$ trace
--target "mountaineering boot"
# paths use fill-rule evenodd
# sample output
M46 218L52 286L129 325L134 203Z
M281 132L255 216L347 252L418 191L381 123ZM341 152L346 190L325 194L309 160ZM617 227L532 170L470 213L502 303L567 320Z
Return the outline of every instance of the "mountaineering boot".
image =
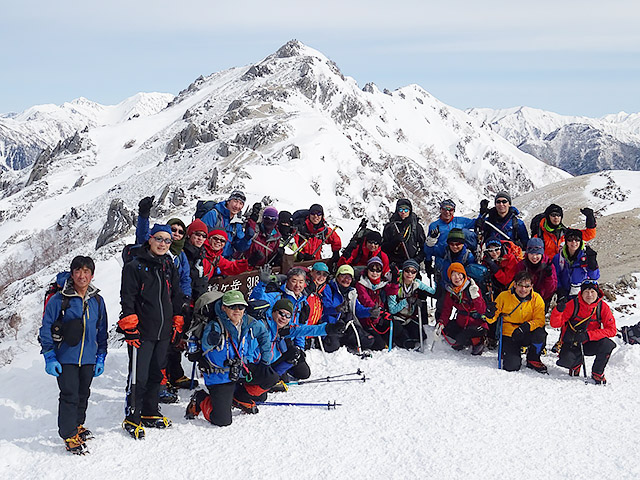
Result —
M270 393L279 392L284 392L288 391L288 387L284 381L281 380L273 386L269 391Z
M559 353L562 345L562 341L560 340L558 340L553 346L551 350L554 353Z
M599 373L592 372L592 378L595 384L598 385L606 385L607 381L603 373L601 374L597 374Z
M232 403L232 405L247 414L258 414L258 408L254 401L252 400L245 401L241 401L234 397Z
M569 375L572 376L576 377L580 376L581 369L581 365L579 363L578 365L573 367L569 369Z
M183 376L178 379L170 383L174 386L179 389L181 388L184 389L190 389L191 387L191 379L185 376ZM198 380L194 378L193 382L194 388L198 386Z
M488 349L489 350L493 350L497 349L498 345L498 340L492 337L487 337L486 341L486 345Z
M161 386L159 393L159 402L166 404L176 403L180 400L177 394L172 392L165 386Z
M163 416L159 412L155 415L141 415L141 424L145 427L150 428L154 428L163 429L168 428L172 426L172 422L167 418Z
M129 433L133 438L137 440L145 438L145 431L141 423L137 424L125 418L122 424L123 429Z
M72 454L81 455L88 453L88 450L85 443L78 434L64 440L65 442L66 450Z
M472 348L471 354L476 356L482 354L484 350L484 342L480 342L480 343L473 345Z
M92 432L84 427L82 424L77 427L77 431L78 435L83 442L86 442L87 440L94 439L94 436Z
M201 411L200 404L208 394L203 390L196 390L192 395L186 409L185 416L186 419L191 420L198 416Z
M527 360L526 367L534 370L540 373L544 374L548 373L546 365L539 361L531 360Z

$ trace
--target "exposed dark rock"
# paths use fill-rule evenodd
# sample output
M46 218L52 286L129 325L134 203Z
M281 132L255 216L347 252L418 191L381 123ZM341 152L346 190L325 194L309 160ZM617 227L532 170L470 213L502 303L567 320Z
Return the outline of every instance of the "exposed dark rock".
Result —
M124 202L120 199L114 199L111 203L107 215L107 220L100 233L96 242L96 249L97 249L117 239L128 232L135 224L135 215L125 207Z

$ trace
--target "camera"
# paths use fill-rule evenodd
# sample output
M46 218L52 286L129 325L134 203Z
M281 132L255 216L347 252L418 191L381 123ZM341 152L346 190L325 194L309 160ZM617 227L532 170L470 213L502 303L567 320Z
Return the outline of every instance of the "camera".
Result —
M241 375L241 371L242 363L241 359L236 357L237 358L232 358L225 360L225 365L229 367L229 379L231 382L235 382L239 380Z

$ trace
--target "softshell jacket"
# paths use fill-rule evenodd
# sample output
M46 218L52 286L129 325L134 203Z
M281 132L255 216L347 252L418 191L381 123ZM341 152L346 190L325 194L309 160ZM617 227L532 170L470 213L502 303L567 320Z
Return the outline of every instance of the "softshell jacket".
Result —
M389 222L385 226L383 230L382 249L389 257L389 261L401 265L407 258L404 251L403 242L406 247L409 258L413 259L420 264L425 259L423 249L425 238L425 233L419 219L412 210L408 217L403 220L396 211L392 216ZM402 242L397 242L397 238L398 230L402 236Z
M206 324L202 336L202 345L203 353L212 368L212 373L202 372L206 385L212 385L230 382L228 359L240 358L243 364L258 362L268 364L272 361L271 345L269 333L264 324L245 313L240 326L240 330L232 323L221 307L221 301L217 301L214 306L215 317ZM209 342L209 334L213 330L221 335L220 342L214 345Z
M545 254L552 259L555 255L559 253L564 243L564 233L567 227L561 224L554 228L549 225L546 218L544 216L540 221L537 234L535 236L543 239L544 243ZM596 236L596 228L586 228L581 230L583 241L588 241L594 239Z
M380 258L382 262L382 271L383 275L390 271L389 263L389 259L386 253L383 252L380 246L375 250L371 251L366 247L366 239L363 240L353 251L349 258L340 257L338 261L338 266L346 264L350 265L354 267L359 266L366 266L368 261L372 258L376 256Z
M289 333L283 337L278 333L277 323L273 319L270 312L267 317L267 329L269 333L271 344L272 364L276 363L277 361L288 349L285 339L292 339L322 336L326 336L326 323L315 325L300 325L298 324L290 325ZM273 367L274 371L280 375L290 369L292 365L287 362L281 362Z
M87 364L95 364L98 355L107 354L107 314L105 304L97 288L90 284L84 299L73 289L73 281L68 277L62 290L51 297L47 303L45 308L42 325L39 333L43 354L54 350L58 362L62 364L74 364L80 366ZM53 340L51 334L51 326L57 320L62 308L63 297L67 297L68 305L62 319L63 324L76 320L81 319L82 336L80 342L74 346L70 346L64 340L57 345Z
M591 304L587 304L582 298L581 294L567 303L563 312L559 312L555 307L551 314L550 321L551 328L561 328L561 333L560 338L562 338L570 323L576 331L586 330L590 341L596 341L606 338L614 337L617 333L617 329L614 317L609 306L604 302L602 292L599 292L598 300ZM578 304L578 309L577 316L574 316L576 301ZM600 305L600 315L598 319L597 313L598 305Z
M270 232L266 232L265 229L264 224L257 224L254 220L250 219L246 222L252 230L256 232L253 237L249 249L244 253L244 257L248 258L255 252L259 252L264 255L264 259L256 263L256 267L261 266L270 261L271 264L278 265L281 263L278 259L279 255L277 251L279 247L282 236L276 228L273 228Z
M580 286L584 280L590 279L595 280L599 279L600 275L599 269L592 270L588 268L585 246L583 241L581 246L575 253L573 257L569 258L568 252L566 244L562 249L553 259L553 264L556 271L558 281L557 290L560 295L568 295L573 296L578 294Z
M436 277L437 283L444 289L447 277L447 270L452 263L461 263L464 267L472 263L476 263L475 257L473 253L467 249L466 245L463 245L461 251L456 254L453 253L447 243L442 246L435 249L434 248Z
M530 332L537 328L544 328L545 324L545 308L544 301L538 293L533 292L521 301L516 297L514 287L511 288L499 294L496 300L496 312L493 318L487 319L488 323L495 323L501 315L503 319L503 335L510 337L515 329L527 321L530 325Z
M300 245L307 240L305 246L301 249L299 253L313 255L316 260L321 259L322 247L323 243L330 244L333 252L339 251L342 246L341 240L336 231L327 226L324 217L317 225L313 225L307 216L304 221L298 226L298 233L295 237L296 244Z
M447 238L451 229L456 228L464 230L468 230L474 228L476 220L463 217L455 217L448 223L439 218L429 225L427 235L437 228L439 233L436 244L431 247L424 245L425 259L426 263L430 263L433 257L436 256L436 251L442 251L447 245Z
M260 281L253 289L250 296L251 299L258 299L268 301L272 309L276 302L282 298L289 299L293 304L294 309L290 324L291 326L296 325L305 324L309 316L309 307L306 296L303 292L297 299L286 287L286 282L279 286L274 282L267 284ZM295 343L299 346L304 348L305 342L304 338L296 338Z
M190 271L190 264L183 250L177 256L170 252L166 252L172 259L178 270L180 288L184 295L192 297L192 291ZM145 244L148 240L150 236L149 222L149 218L139 215L138 217L136 229L136 244L141 245Z
M121 319L130 315L137 315L141 340L165 340L171 337L173 325L172 318L176 315L181 315L183 296L179 284L178 272L171 258L167 255L158 257L151 254L148 244L144 244L134 259L126 263L123 269L120 294L121 298Z
M417 301L417 297L414 295L417 290L422 290L434 295L436 290L416 278L410 285L405 285L401 274L399 285L398 293L394 295L389 295L387 302L390 313L408 319L416 314Z
M445 326L449 324L451 312L454 308L457 310L455 320L458 325L463 328L480 326L486 329L488 328L486 321L480 318L474 318L470 315L475 312L483 316L486 311L486 304L478 288L473 279L467 279L463 288L459 293L455 292L453 286L448 282L446 286L446 293L444 300L442 312L439 321Z
M183 250L187 258L190 268L190 272L193 302L195 302L201 295L207 291L210 273L212 269L210 264L208 268L205 268L205 263L208 263L204 247L197 248L187 240Z
M242 222L232 222L231 216L230 212L226 206L226 200L216 204L216 205L200 219L206 224L210 231L217 229L223 229L227 234L229 240L223 249L222 256L226 258L231 258L234 252L244 252L250 247L252 238L254 232L250 229L245 233Z
M379 307L382 309L386 309L386 301L388 296L397 294L398 290L398 285L382 280L377 284L373 284L367 276L364 274L356 284L356 290L358 295L358 299L362 305L368 308ZM361 319L361 323L365 326L371 328L377 319L368 317Z
M486 220L495 226L509 237L516 244L523 248L526 247L529 237L527 229L523 221L517 218L519 212L516 207L511 206L505 217L501 218L498 214L496 208L492 207L486 217ZM483 241L485 242L491 239L505 240L505 238L489 225L485 224L483 230Z
M370 308L365 307L360 303L356 289L350 286L346 294L346 299L335 280L331 280L324 291L322 300L323 302L323 314L322 321L328 323L336 323L339 316L340 307L346 302L346 312L340 318L346 323L353 319L357 324L362 319L370 317Z
M307 319L307 324L314 325L321 321L323 314L323 300L324 292L327 287L327 282L317 285L309 275L307 275L307 286L304 291L307 298L307 302L309 306L309 315Z
M516 273L525 270L529 272L532 276L533 290L540 294L545 301L551 299L557 288L557 278L555 268L551 259L544 254L538 264L533 265L527 257L518 263ZM551 269L550 276L543 273L547 267L548 265Z

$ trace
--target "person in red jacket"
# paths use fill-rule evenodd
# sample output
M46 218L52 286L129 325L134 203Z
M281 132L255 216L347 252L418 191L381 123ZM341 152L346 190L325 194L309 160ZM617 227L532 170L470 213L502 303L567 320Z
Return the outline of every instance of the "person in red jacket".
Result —
M206 262L204 266L205 274L210 278L215 275L236 275L251 270L253 268L246 259L234 260L230 260L222 256L224 248L228 240L227 233L221 229L217 229L209 232L207 242L203 244L206 254Z
M362 241L352 252L348 258L341 256L338 261L338 266L345 264L351 265L353 267L366 266L369 260L374 257L379 257L382 261L383 268L382 273L384 276L390 270L388 257L386 253L382 252L381 247L382 237L380 233L375 231L368 231L365 235Z
M550 320L551 328L561 328L562 345L557 365L568 368L570 376L579 376L584 356L596 356L592 368L592 379L597 384L606 384L604 372L612 351L617 345L610 339L617 334L617 330L614 317L609 306L603 301L603 294L595 280L586 280L581 285L581 294L567 302L560 302L552 312Z
M300 260L320 260L322 252L322 245L326 243L330 245L333 253L331 259L333 263L337 262L339 258L339 252L342 246L341 240L334 228L329 227L325 221L323 207L318 204L312 204L309 210L309 213L299 225L297 225L298 233L295 237L296 244L300 246L306 242L300 251L298 256Z
M507 290L518 270L518 264L522 257L522 251L513 242L505 240L491 239L486 242L483 259L482 263L489 269L492 277L492 288L494 298L503 291Z
M467 277L465 269L461 263L453 262L447 270L448 281L445 287L446 292L443 308L439 321L440 327L447 336L456 339L451 348L461 350L468 345L472 345L472 355L480 355L484 349L484 340L489 326L485 320L486 304L478 287L472 279ZM454 307L456 311L455 321L450 321L450 316Z
M545 311L548 311L550 301L557 288L557 276L553 264L552 259L545 254L544 243L542 239L534 237L530 239L527 244L526 257L517 264L517 272L526 270L531 274L533 283L533 290L540 294L545 303Z

